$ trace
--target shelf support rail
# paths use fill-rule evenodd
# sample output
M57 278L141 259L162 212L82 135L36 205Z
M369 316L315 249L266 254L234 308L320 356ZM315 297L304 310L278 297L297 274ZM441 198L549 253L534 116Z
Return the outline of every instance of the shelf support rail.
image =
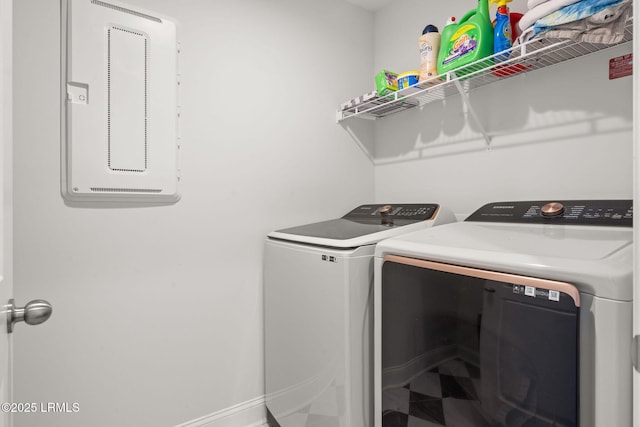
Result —
M449 76L454 83L457 89L461 96L463 102L467 108L472 118L478 127L486 143L488 151L491 149L491 138L482 124L473 107L467 94L462 85L454 72L452 71Z

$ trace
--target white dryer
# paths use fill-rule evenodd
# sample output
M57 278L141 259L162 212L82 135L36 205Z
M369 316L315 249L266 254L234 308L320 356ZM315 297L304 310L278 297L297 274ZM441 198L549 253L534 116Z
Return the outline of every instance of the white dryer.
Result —
M455 217L450 211L436 204L405 204L401 205L362 205L340 218L272 232L266 238L264 260L265 360L265 381L268 422L273 427L370 427L372 415L372 331L371 302L373 282L373 259L375 244L382 239L454 221Z
M547 203L543 201L489 203L472 214L465 221L398 236L379 243L375 253L374 319L374 427L405 427L415 425L443 425L451 427L543 426L632 427L632 200L571 200Z

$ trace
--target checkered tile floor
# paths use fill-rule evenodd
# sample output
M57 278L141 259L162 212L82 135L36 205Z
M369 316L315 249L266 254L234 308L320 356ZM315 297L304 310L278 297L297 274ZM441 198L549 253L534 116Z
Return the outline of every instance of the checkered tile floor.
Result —
M461 427L484 427L489 425L481 415L480 404L478 397L479 383L479 369L459 359L451 359L417 377L404 387L388 389L383 392L383 427L433 427L438 426Z

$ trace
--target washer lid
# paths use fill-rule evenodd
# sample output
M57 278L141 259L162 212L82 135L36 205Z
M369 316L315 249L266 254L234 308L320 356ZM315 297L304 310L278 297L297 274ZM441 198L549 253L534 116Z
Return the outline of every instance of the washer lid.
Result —
M267 237L278 239L309 244L342 248L351 248L376 243L382 239L394 236L407 231L406 226L416 224L420 228L433 224L441 209L438 204L406 204L400 205L378 204L361 205L340 218L279 230L269 233ZM453 220L453 215L446 222Z
M355 238L388 230L401 225L396 223L385 225L381 224L379 218L377 223L361 223L356 221L340 218L306 225L279 230L273 233L277 233L290 235L292 239L298 240L293 236L323 238L337 240L346 240Z

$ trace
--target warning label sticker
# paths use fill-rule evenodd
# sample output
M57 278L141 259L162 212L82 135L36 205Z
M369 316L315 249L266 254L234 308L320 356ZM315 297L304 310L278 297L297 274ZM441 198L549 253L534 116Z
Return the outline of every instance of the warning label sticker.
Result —
M610 59L609 64L609 79L611 80L623 77L632 75L633 65L633 61L632 54L628 54Z
M528 296L528 297L539 298L551 301L560 302L560 292L555 290L550 290L542 288L537 288L532 286L528 286L513 284L513 293L516 294Z

